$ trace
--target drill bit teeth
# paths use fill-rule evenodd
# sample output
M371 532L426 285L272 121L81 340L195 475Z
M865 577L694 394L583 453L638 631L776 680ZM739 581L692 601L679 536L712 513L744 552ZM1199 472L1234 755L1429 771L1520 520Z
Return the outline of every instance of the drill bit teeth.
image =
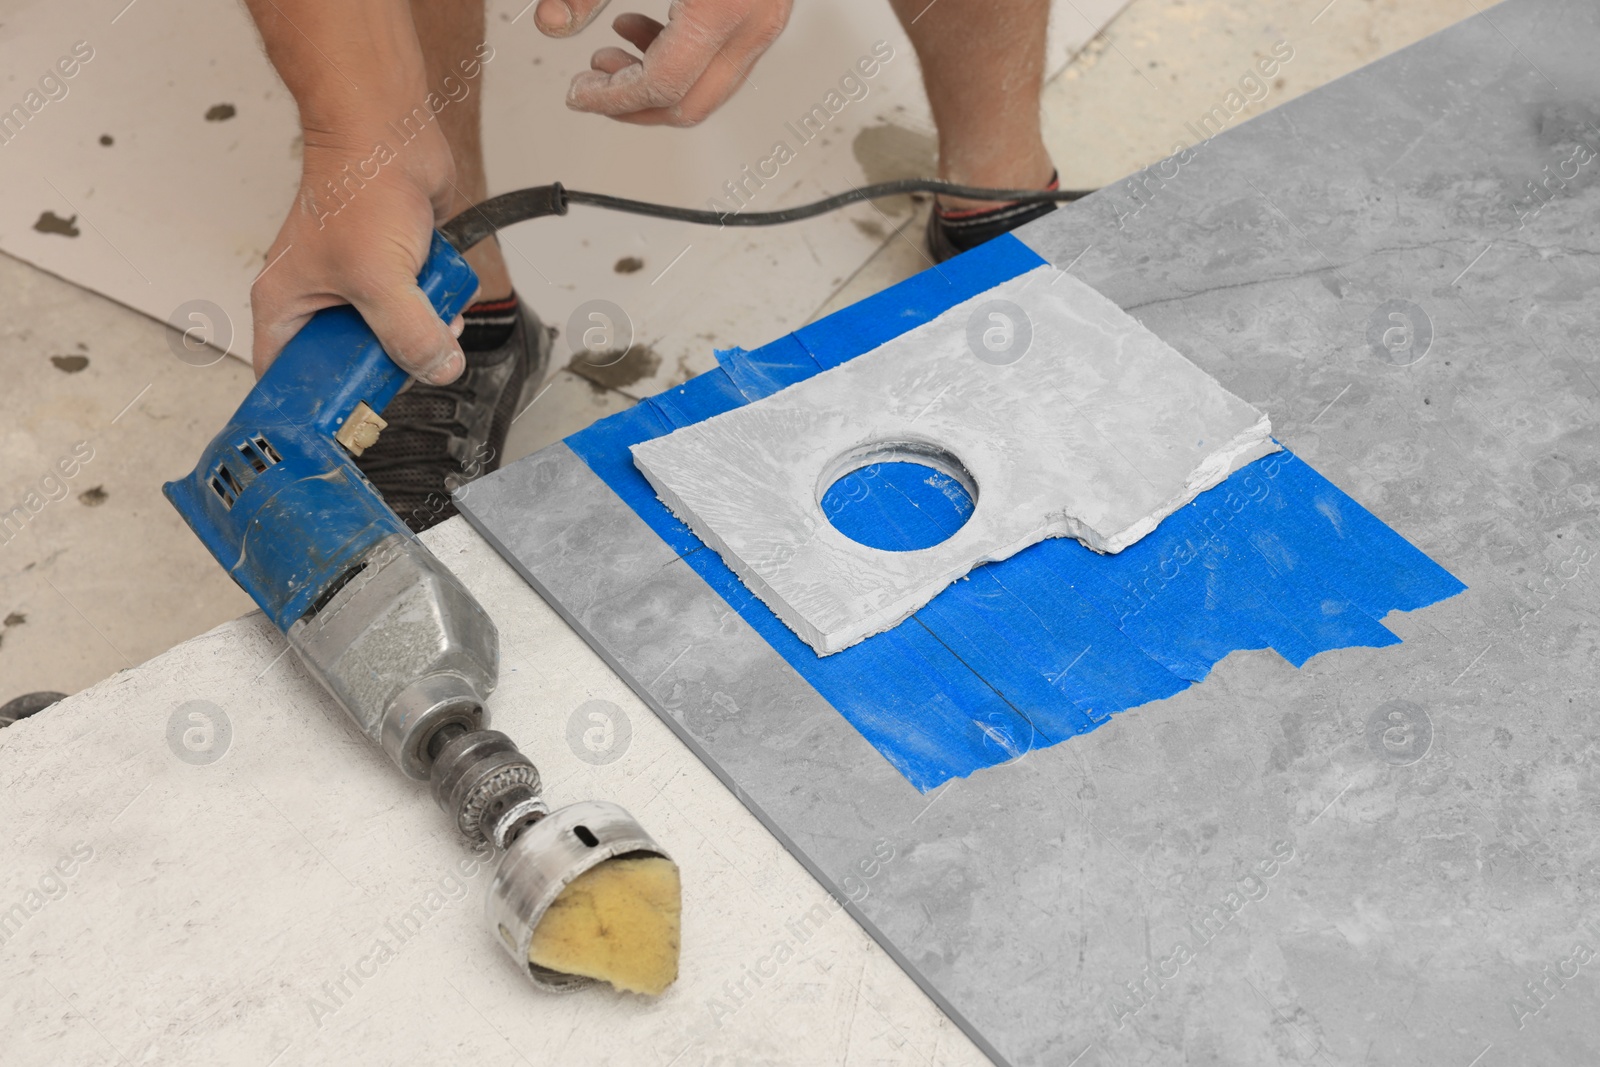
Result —
M529 961L534 932L558 896L579 876L611 859L658 856L670 861L671 857L626 810L610 802L586 801L556 809L509 846L498 867L488 893L487 914L490 929L518 966L537 988L553 992L571 992L594 984L594 979L552 970Z

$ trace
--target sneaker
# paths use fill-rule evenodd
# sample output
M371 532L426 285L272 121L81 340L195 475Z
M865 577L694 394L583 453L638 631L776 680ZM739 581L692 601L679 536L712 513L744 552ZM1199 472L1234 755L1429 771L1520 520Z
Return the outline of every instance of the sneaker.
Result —
M935 205L929 216L926 236L929 255L937 264L1055 211L1059 202L1045 201L1030 203L1013 203L985 209L947 210ZM1051 182L1043 188L1052 191L1059 189L1059 175L1053 172ZM1070 194L1072 200L1088 195L1091 190L1077 190Z
M508 429L526 401L550 377L553 332L514 297L502 302L474 304L468 314L468 331L510 332L502 344L474 352L467 333L462 339L466 365L460 378L446 386L414 382L382 412L388 424L376 441L355 462L409 529L419 534L457 513L450 495L455 489L500 466Z
M66 694L50 691L41 691L22 695L0 705L0 729L15 722L32 716L66 698Z

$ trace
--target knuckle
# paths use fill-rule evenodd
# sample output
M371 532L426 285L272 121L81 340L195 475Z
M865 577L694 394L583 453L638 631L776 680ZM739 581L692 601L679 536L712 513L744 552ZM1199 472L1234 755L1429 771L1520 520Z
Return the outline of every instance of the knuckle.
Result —
M687 95L689 87L675 80L663 80L655 78L649 78L646 83L645 101L647 106L668 109L676 113Z
M682 77L662 64L640 67L634 78L636 82L634 93L642 102L650 106L671 106L681 101L686 94L688 88Z
M402 295L411 284L411 278L392 270L386 264L367 261L351 263L336 287L341 293L353 302L370 304L388 311L398 310Z

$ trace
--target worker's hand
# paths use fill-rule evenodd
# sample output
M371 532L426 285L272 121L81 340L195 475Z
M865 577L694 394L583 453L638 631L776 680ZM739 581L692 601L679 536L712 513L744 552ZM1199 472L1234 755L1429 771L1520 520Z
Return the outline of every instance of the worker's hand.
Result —
M454 163L436 122L410 143L399 142L392 129L376 124L363 135L346 132L331 136L307 130L301 186L296 200L267 256L266 268L252 286L253 366L258 377L317 310L340 304L354 304L393 360L418 379L441 385L457 378L465 362L452 328L442 321L416 282L426 259L436 219L444 218L451 204ZM374 154L379 142L392 147L385 163Z
M594 52L590 70L576 75L566 101L572 109L607 115L625 122L650 125L692 126L704 120L744 84L750 68L786 26L793 0L672 0L666 25L640 13L621 14L612 24L618 34L642 53L642 58L616 46ZM534 16L541 30L550 36L569 36L590 24L608 0L540 0Z

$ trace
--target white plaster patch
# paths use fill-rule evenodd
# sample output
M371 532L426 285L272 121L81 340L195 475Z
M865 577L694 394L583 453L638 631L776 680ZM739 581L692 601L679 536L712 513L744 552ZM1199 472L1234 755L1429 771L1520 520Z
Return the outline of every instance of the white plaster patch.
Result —
M1098 552L1117 553L1149 533L1165 517L1245 464L1276 450L1267 416L1234 395L1102 295L1070 275L1045 265L996 287L867 353L756 402L633 447L634 460L664 502L789 626L819 654L829 655L897 624L981 562L1001 560L1047 537L1070 536ZM939 545L906 553L873 549L843 536L824 516L819 499L836 478L871 462L899 458L932 465L966 484L977 504L967 524Z

